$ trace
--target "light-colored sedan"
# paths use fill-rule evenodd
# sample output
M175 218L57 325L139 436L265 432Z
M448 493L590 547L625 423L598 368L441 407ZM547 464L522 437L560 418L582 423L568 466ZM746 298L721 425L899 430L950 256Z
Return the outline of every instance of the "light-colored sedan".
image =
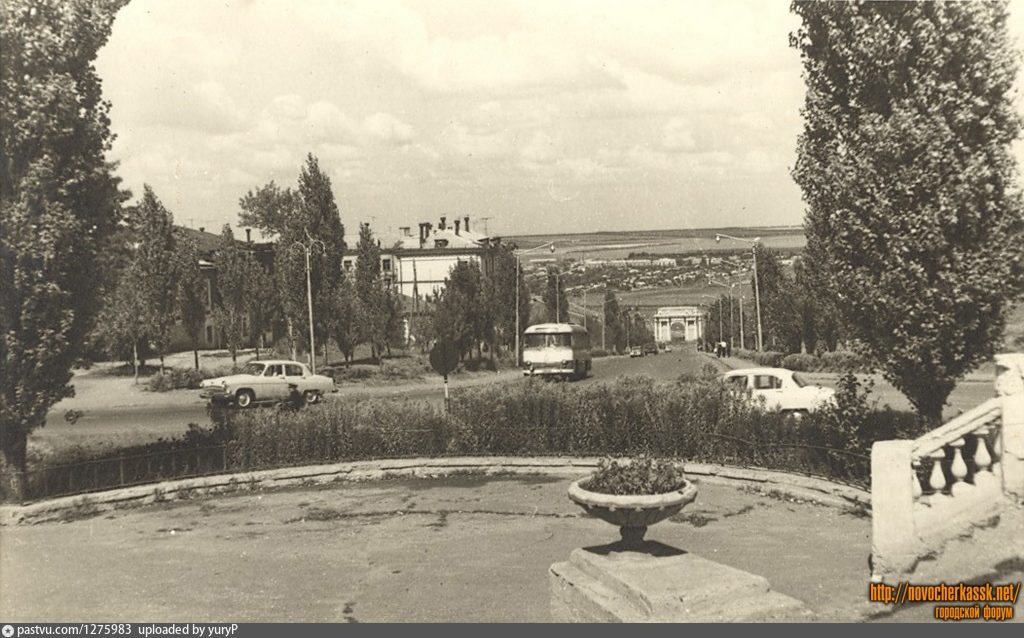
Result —
M314 404L319 402L325 393L336 391L334 379L323 375L312 374L304 364L288 360L267 360L248 362L238 374L204 380L200 386L200 397L216 403L233 403L242 409L257 403L276 402L287 400L294 392L298 392L307 403Z
M807 383L794 371L782 368L748 368L730 371L723 376L723 381L729 389L747 395L754 401L759 403L763 400L766 408L797 414L807 413L834 402L836 393L833 389Z

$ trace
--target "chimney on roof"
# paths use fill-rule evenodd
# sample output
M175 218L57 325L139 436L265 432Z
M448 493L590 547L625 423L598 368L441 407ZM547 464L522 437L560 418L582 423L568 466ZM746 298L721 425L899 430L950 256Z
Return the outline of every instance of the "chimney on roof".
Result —
M246 235L246 239L247 243L252 243L251 236L251 228L247 228L245 229Z
M427 222L420 222L419 225L419 244L420 248L423 248L429 236L431 224Z
M438 230L442 231L446 229L446 218L445 216L441 216L439 221Z
M411 227L399 227L399 231L400 230L403 237L411 237Z
M465 232L469 233L470 231L470 217L465 215L464 220L464 228Z
M205 232L205 227L200 226L198 229L201 233Z
M460 235L460 220L456 219L455 221L454 219L454 231L456 235Z

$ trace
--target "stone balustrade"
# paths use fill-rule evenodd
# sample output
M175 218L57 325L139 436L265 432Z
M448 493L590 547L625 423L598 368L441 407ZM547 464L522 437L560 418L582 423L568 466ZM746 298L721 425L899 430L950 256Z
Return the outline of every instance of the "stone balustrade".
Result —
M1024 494L1024 354L997 355L996 396L915 440L884 441L875 443L872 450L872 570L874 579L896 578L911 571L921 558L941 551L945 543L990 520L1011 502L1020 503Z

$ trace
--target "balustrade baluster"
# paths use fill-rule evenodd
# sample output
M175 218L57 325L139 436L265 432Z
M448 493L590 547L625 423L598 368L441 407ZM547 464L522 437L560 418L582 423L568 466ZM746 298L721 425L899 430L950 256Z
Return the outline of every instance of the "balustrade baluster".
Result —
M945 458L945 451L941 448L933 452L929 456L933 461L932 471L929 480L929 485L935 493L932 495L936 497L941 495L946 486L946 479L941 467L942 460Z
M977 467L977 472L987 472L992 464L992 458L988 451L987 442L987 437L991 431L987 426L983 426L973 432L977 439L977 446L974 457L974 461Z
M1002 428L999 424L996 428L996 433L993 439L991 452L993 460L991 467L991 471L995 477L1001 476L1001 458L1002 448L1001 444L1002 434Z
M920 458L912 461L912 478L913 482L912 487L912 491L915 502L921 497L923 492L918 471L921 466Z
M954 449L954 455L950 470L954 480L953 484L950 489L951 494L958 495L970 489L971 485L964 480L968 474L968 468L962 454L962 449L965 444L963 437L949 443L950 447Z

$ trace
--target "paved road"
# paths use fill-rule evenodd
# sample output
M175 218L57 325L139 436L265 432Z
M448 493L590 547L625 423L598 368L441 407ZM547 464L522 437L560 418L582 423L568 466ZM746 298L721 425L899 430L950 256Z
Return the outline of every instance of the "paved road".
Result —
M33 433L31 440L34 446L46 448L62 448L79 445L92 447L113 444L121 446L149 442L159 438L180 435L190 423L209 424L205 403L200 399L197 391L178 391L166 393L148 393L128 384L128 380L114 392L104 389L109 380L97 381L88 376L75 380L80 396L76 399L63 402L50 412L47 426ZM578 383L586 384L613 380L622 376L644 374L659 380L671 380L686 372L698 372L708 361L690 348L677 348L674 352L637 358L611 357L595 360L591 377ZM443 388L438 378L421 382L390 386L372 386L344 385L338 394L329 396L329 400L348 400L371 397L391 397L441 403L443 399ZM457 392L464 388L494 383L520 383L524 378L516 371L512 370L493 375L478 375L465 379L453 377L450 391ZM81 410L76 423L67 422L64 415L68 409Z

